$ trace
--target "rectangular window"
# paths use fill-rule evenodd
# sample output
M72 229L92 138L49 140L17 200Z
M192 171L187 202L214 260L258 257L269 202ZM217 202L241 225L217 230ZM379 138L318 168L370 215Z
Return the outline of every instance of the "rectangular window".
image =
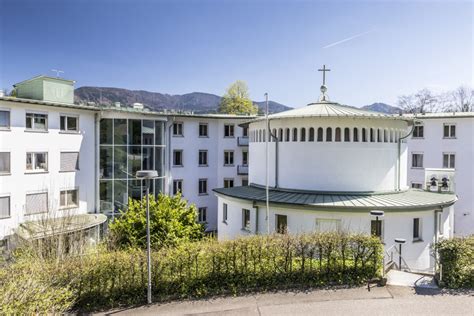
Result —
M224 137L234 137L234 125L232 124L225 124L224 127Z
M422 183L412 183L411 186L412 188L417 189L422 189Z
M371 220L371 232L372 236L376 236L377 237L382 238L382 221L380 220Z
M199 150L199 155L198 160L199 166L207 166L208 164L208 151L206 150Z
M0 174L10 174L11 170L10 161L10 152L0 152Z
M443 126L443 137L446 138L455 138L456 136L456 125L451 123L445 123Z
M230 179L230 178L228 179L224 179L224 188L232 188L234 185L234 179Z
M412 156L412 168L423 168L423 154L419 153L413 153Z
M60 118L60 131L65 132L78 132L79 123L78 125L79 118L77 116L61 115Z
M248 186L248 179L242 179L242 186Z
M249 165L248 164L248 153L247 151L243 151L242 154L242 164L245 166Z
M443 228L442 217L442 213L440 212L435 213L437 214L437 219L438 233L439 235L443 235Z
M455 168L455 154L449 154L445 153L444 155L443 153L443 168Z
M208 191L207 193L207 179L199 179L199 195L207 195Z
M28 130L43 131L47 131L48 129L48 114L28 113L27 111L26 116L26 129Z
M77 152L61 152L60 155L60 171L64 172L68 172L75 171L79 170L79 153Z
M181 122L177 122L173 123L173 136L183 136L183 123Z
M64 209L67 208L73 208L78 207L79 204L78 199L78 192L77 188L72 190L64 190L60 191L60 208Z
M414 218L413 221L413 240L415 241L422 240L421 235L421 225L420 218Z
M248 137L248 127L243 127L242 130L242 136L244 137Z
M250 230L250 210L246 209L242 209L242 229L249 230Z
M179 179L177 180L173 180L173 194L175 195L179 193L182 193L183 184L183 180Z
M225 150L224 153L224 166L233 166L234 164L234 151L229 150Z
M199 208L198 209L198 222L203 223L207 222L207 208L205 207L201 207Z
M44 213L48 212L48 193L46 192L42 192L44 193L28 194L27 193L26 198L25 213L26 215L30 215L35 214Z
M31 171L41 172L45 172L48 171L48 154L45 152L31 153L31 152L26 154L26 170Z
M287 216L285 215L278 215L277 213L276 218L276 232L280 234L284 234L287 233Z
M223 222L226 223L228 218L228 205L225 203L223 203L223 215L222 213Z
M8 218L11 216L10 213L10 196L0 196L0 219Z
M199 123L199 137L208 137L208 124L206 123Z
M176 166L183 166L183 151L181 150L174 150L173 153L173 165Z
M413 134L412 138L423 138L424 136L424 126L422 125L418 125L414 127Z
M0 129L10 129L10 111L8 110L2 110L4 109L0 110Z

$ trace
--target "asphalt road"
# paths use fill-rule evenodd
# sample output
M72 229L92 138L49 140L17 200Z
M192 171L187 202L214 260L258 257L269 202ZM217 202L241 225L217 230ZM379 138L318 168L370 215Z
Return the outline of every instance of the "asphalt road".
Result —
M458 292L448 292L437 290L417 290L407 287L387 286L385 287L372 287L370 293L366 287L346 289L317 290L305 292L282 292L220 298L216 298L205 300L179 301L162 304L157 304L131 309L115 310L104 313L100 315L235 315L349 315L395 315L399 316L410 315L469 315L474 316L474 291Z

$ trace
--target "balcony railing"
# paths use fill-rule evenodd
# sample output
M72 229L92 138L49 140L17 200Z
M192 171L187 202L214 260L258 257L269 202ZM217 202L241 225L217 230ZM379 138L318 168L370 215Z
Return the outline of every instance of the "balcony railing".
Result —
M237 140L238 146L249 146L249 138L247 137L238 137Z
M237 174L240 175L248 175L248 165L238 165L237 168Z

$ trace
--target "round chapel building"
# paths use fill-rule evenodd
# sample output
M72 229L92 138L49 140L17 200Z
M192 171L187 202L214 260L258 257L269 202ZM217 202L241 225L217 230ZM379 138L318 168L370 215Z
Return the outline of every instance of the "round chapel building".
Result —
M405 239L402 268L414 271L433 272L432 244L440 238L450 238L453 233L453 205L457 199L454 193L454 171L449 169L425 170L426 182L422 189L412 189L407 186L407 147L405 139L410 136L415 122L410 118L367 111L327 101L325 86L320 101L303 107L275 114L269 115L268 128L265 118L258 118L246 123L249 128L249 186L214 189L218 199L218 236L220 240L235 238L241 236L279 232L298 233L320 231L342 230L357 233L378 234L382 239L387 253L394 252L396 238ZM268 219L266 205L266 187L268 169L269 202ZM378 220L370 212L375 210L385 212ZM268 148L268 165L265 157Z

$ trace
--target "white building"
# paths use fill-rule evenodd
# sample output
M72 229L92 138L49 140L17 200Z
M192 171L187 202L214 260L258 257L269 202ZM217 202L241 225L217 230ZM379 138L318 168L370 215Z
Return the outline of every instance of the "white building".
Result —
M474 234L474 112L466 113L429 113L417 115L416 118L420 124L416 126L413 134L407 139L409 154L408 183L412 188L424 188L424 168L455 168L456 175L455 191L458 197L454 214L454 234L463 236Z
M218 200L218 236L221 240L241 236L279 231L288 231L292 233L333 230L337 229L358 232L375 233L383 239L386 251L390 252L395 249L395 238L405 238L403 267L416 271L433 271L434 259L431 255L431 246L438 238L452 236L453 206L457 196L449 192L437 193L409 189L406 184L407 164L407 146L403 138L410 134L411 118L386 115L347 107L325 101L320 101L301 108L270 115L270 129L273 135L269 143L269 207L267 216L265 184L266 175L265 140L267 135L265 119L260 118L249 122L250 145L249 152L251 159L249 174L250 185L245 187L221 188L215 190ZM381 210L386 213L381 221L377 221L368 213L372 210Z

